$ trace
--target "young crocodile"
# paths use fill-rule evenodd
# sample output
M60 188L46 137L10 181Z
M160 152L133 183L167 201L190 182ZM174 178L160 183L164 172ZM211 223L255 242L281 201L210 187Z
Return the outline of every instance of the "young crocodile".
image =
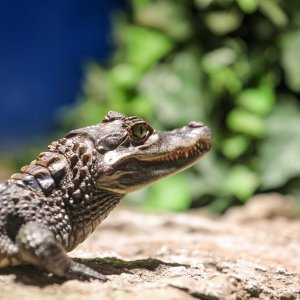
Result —
M117 112L109 112L102 122L96 125L72 131L65 137L49 145L47 152L43 152L30 164L21 168L20 172L15 174L5 183L0 186L0 267L12 266L27 263L43 268L57 275L72 278L88 279L93 278L105 280L104 275L84 265L71 260L66 254L86 239L127 193L135 191L169 175L179 172L191 166L211 148L211 136L210 129L201 123L194 121L182 128L164 132L156 131L142 119L134 116L129 117Z

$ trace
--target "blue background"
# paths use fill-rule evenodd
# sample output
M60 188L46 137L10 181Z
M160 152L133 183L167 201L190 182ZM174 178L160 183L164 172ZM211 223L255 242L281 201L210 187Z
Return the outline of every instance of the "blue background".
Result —
M112 13L122 6L123 8L125 1L120 0L100 1L69 0L51 1L26 1L0 0L0 140L1 138L0 149L14 148L19 146L32 136L47 136L55 126L55 114L60 106L73 102L80 89L84 63L90 59L95 59L103 61L107 58L111 47L110 33L111 27L110 21Z

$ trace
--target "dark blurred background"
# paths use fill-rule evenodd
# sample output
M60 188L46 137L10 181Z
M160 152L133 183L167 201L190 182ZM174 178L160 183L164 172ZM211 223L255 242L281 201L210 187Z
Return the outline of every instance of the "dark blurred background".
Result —
M99 122L109 109L144 117L157 129L168 129L181 126L192 120L201 120L212 128L214 135L213 149L210 154L192 169L163 181L147 189L131 195L127 199L133 204L154 210L184 210L194 207L208 206L213 212L221 212L233 205L245 203L255 193L278 192L300 199L300 162L299 158L300 138L300 2L291 0L185 0L69 1L63 0L58 3L51 1L36 2L0 1L0 95L1 99L0 122L3 179L10 172L29 161L52 139L74 128Z

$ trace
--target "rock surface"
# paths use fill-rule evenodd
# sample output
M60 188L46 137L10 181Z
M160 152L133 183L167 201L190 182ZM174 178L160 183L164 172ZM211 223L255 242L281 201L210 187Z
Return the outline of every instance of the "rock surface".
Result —
M24 266L0 270L0 299L20 299L25 300L46 299L152 299L177 300L200 299L206 300L229 299L278 299L285 300L300 299L300 220L295 217L292 201L277 195L262 195L257 197L244 207L231 210L223 217L210 218L204 215L202 211L193 211L186 213L156 215L142 213L122 208L116 209L91 237L69 255L106 274L110 280L104 283L99 281L85 282L62 279L45 273L31 266Z

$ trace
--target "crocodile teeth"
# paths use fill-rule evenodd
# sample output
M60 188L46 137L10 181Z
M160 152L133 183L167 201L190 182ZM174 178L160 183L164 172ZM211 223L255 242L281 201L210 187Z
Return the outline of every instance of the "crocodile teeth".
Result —
M209 150L209 146L205 143L199 142L195 144L195 145L188 149L184 150L179 150L174 153L161 157L154 159L154 161L160 162L173 161L185 158L187 159L190 157L203 155L202 154Z

